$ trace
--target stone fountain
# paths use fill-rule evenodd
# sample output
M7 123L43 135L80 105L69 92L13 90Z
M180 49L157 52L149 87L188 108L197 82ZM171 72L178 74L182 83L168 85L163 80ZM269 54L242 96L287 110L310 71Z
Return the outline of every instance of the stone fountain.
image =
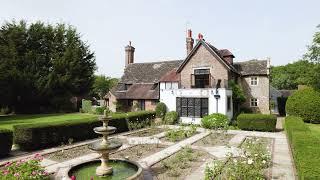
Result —
M103 126L94 128L94 132L103 136L101 141L100 142L96 142L89 145L89 149L90 149L100 154L101 156L100 161L101 159L101 164L96 170L96 175L101 176L109 175L112 174L113 170L111 166L108 166L109 156L110 153L119 149L122 145L122 144L119 140L111 139L113 140L108 140L108 136L109 134L113 134L116 130L116 128L111 126L108 126L108 122L111 120L111 116L107 116L106 109L104 112L104 116L100 117L99 120L103 122Z
M113 138L109 139L108 136L116 131L116 127L108 126L108 122L111 120L111 116L107 115L106 109L103 116L99 117L99 119L104 124L100 127L96 127L93 129L95 133L102 135L102 139L91 144L87 147L92 150L100 154L100 160L91 160L80 163L75 165L67 170L68 174L66 175L69 177L76 176L76 179L90 179L94 177L94 179L126 179L128 180L143 179L142 170L141 166L136 163L132 161L121 159L109 159L109 154L118 150L122 146L122 142L118 139Z

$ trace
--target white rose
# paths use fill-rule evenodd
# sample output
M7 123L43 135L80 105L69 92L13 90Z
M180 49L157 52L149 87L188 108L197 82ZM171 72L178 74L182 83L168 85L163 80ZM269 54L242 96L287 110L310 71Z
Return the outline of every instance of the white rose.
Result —
M248 163L250 166L253 162L253 160L252 159L248 159Z

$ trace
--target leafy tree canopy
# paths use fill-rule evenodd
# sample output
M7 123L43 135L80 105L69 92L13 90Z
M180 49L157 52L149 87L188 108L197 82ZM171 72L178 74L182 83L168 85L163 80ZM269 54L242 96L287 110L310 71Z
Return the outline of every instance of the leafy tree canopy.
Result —
M22 112L26 113L46 111L58 111L65 110L70 108L70 98L73 96L79 96L87 94L90 90L94 81L94 72L96 68L94 53L89 50L89 46L81 40L81 37L74 27L61 24L51 25L40 22L32 23L28 24L24 21L14 22L7 22L1 26L0 33L0 107L9 107L17 112Z
M313 35L313 40L310 46L308 46L308 50L304 56L303 60L300 60L296 62L282 66L271 67L271 82L272 86L278 89L296 89L299 84L303 85L307 85L315 88L320 90L320 80L319 82L320 76L320 31L318 31ZM320 24L317 28L320 29Z
M93 86L92 94L93 96L97 96L101 99L108 93L110 89L118 83L118 79L116 78L106 77L108 76L102 75L96 75L95 78Z

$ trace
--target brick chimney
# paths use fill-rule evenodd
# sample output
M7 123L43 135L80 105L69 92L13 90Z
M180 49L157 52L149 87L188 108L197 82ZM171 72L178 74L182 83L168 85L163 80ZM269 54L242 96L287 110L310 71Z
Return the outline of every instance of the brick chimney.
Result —
M192 30L190 29L188 29L187 34L186 41L186 45L187 55L192 51L194 43L194 39L192 37Z
M134 55L135 49L132 45L131 47L131 41L129 41L129 46L128 44L125 48L125 66L127 66L129 64L134 63Z

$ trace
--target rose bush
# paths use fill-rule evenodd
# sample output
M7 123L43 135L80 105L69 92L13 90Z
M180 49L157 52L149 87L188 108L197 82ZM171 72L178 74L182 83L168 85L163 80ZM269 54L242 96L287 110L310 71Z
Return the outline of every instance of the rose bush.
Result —
M45 171L43 167L40 166L40 162L41 162L43 158L41 155L37 154L32 158L30 159L21 160L14 162L7 162L4 167L4 170L2 170L2 176L6 179L37 179L42 180L49 179L49 174Z

